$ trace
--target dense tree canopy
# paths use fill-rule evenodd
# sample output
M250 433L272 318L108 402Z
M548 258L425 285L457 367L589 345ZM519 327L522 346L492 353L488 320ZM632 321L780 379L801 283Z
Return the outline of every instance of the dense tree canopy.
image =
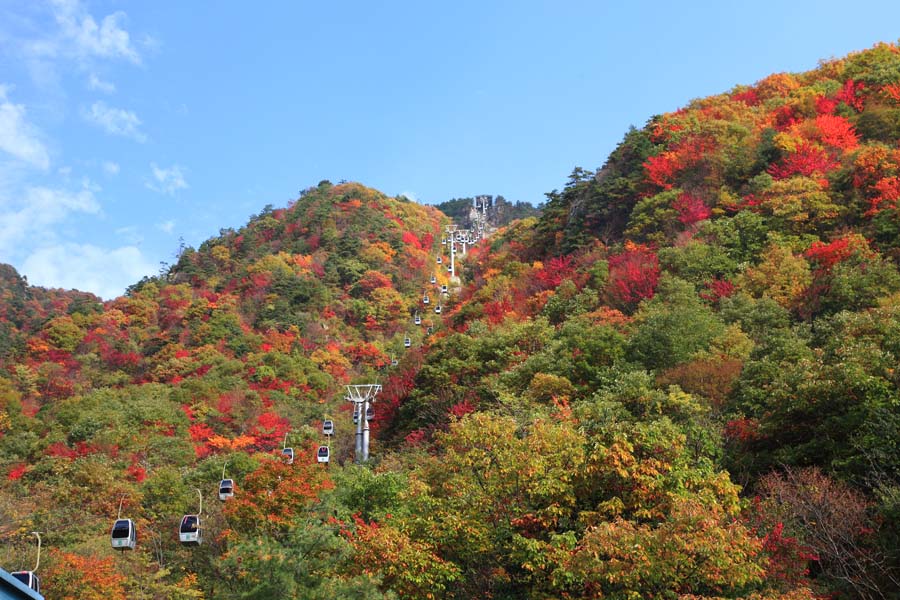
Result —
M883 43L804 73L775 75L653 118L642 128L632 128L599 170L574 169L562 189L550 192L540 213L513 221L456 258L461 277L451 279L443 263L446 214L354 183L319 183L285 208L266 207L246 225L181 251L177 264L107 303L81 292L34 288L12 268L0 264L0 539L8 549L6 569L30 568L33 552L28 531L45 532L41 573L47 598L601 598L896 598L900 592L900 251L900 48ZM354 466L354 430L345 384L381 383L372 423L372 461ZM120 506L138 528L138 549L115 556L108 537ZM197 489L203 493L203 545L183 548L176 533L182 516L197 511ZM235 497L223 503L215 498L222 473L236 482ZM330 463L316 464L316 447L328 443ZM337 435L326 442L320 426L333 419ZM294 465L278 459L283 445L295 449ZM451 213L470 205L463 199L445 204Z

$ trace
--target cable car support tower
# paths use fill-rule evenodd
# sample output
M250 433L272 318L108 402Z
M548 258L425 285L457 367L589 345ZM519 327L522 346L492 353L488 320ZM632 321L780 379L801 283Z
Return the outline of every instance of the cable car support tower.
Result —
M368 462L369 452L369 423L368 412L370 404L375 402L376 395L381 392L382 388L381 384L358 384L347 386L347 394L346 399L354 404L354 410L358 411L355 451L355 463Z

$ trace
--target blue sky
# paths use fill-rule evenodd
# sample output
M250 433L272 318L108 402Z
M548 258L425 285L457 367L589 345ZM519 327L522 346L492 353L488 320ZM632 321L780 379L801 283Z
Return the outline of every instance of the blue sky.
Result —
M129 2L113 0L0 0L0 262L11 263L35 285L84 289L109 299L174 257L181 239L195 247L222 228L238 227L267 204L282 206L322 179L359 181L393 195L403 193L428 204L484 192L540 204L545 192L562 186L573 167L598 168L631 124L640 126L652 115L676 109L690 100L754 82L772 72L808 70L822 60L900 37L900 3L895 1L617 2L368 2Z

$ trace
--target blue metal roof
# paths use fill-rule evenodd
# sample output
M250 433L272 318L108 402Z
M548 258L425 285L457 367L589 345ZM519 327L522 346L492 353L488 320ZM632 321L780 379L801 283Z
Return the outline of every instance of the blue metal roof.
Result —
M28 600L43 600L44 596L32 590L16 579L5 570L0 569L0 599L4 600L8 599L17 600L27 599Z

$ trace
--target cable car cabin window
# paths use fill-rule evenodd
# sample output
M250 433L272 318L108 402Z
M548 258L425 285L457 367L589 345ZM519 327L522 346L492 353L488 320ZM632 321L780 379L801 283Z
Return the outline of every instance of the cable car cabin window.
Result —
M112 531L111 537L114 539L126 539L130 537L131 528L130 521L126 520L117 520L114 524Z
M180 528L180 533L194 533L198 531L199 527L199 517L195 515L187 515L183 517Z
M11 573L12 576L23 584L36 592L40 593L40 580L32 571L20 571L18 572Z

